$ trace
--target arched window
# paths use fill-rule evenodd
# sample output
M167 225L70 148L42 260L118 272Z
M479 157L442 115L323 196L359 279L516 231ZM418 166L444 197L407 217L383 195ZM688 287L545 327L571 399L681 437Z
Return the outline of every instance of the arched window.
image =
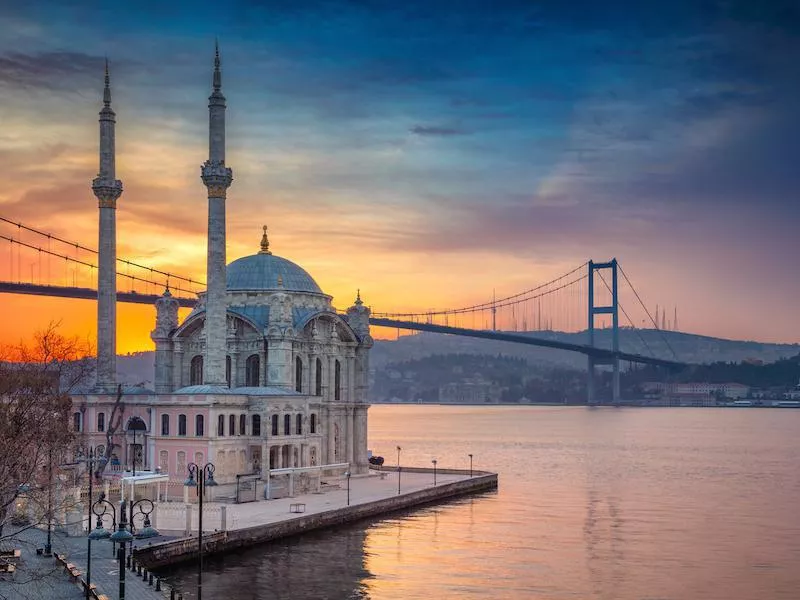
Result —
M296 417L296 434L298 435L302 435L302 425L303 415L301 414L297 414Z
M291 415L287 414L285 415L284 416L284 435L291 435Z
M82 416L80 412L76 412L74 413L73 414L73 430L76 432L80 432L82 431L81 426Z
M196 437L200 437L204 436L204 415L198 414L195 419L195 432Z
M255 354L248 357L246 361L246 374L245 379L246 381L245 386L255 387L259 386L260 364L260 358L258 354Z
M169 414L161 414L161 435L166 436L170 435L170 418Z
M313 413L310 416L310 433L315 435L316 431L316 415L317 414Z
M251 434L254 436L261 436L261 420L260 415L252 415L252 430Z
M322 395L322 362L320 358L316 358L316 372L315 389L315 393L318 397Z
M230 389L231 385L231 380L232 382L231 376L232 368L231 370L232 363L231 358L230 356L226 356L226 379L227 385Z
M169 471L169 456L168 451L162 449L159 453L159 465L162 473L167 474Z
M178 414L178 436L187 436L186 430L187 426L186 425L186 414Z
M338 359L335 361L334 388L334 400L338 402L341 398L341 364Z
M271 418L271 426L272 436L277 436L278 434L278 429L279 425L278 420L278 416L277 414L273 414Z
M177 458L176 463L176 471L179 475L183 475L186 471L186 451L178 451L176 457Z
M245 414L241 414L239 418L239 435L246 435L246 416Z
M296 356L296 362L295 383L295 387L296 391L301 393L302 391L303 364L301 358Z
M105 416L104 412L99 412L97 415L97 431L100 432L104 432L105 430Z
M236 435L236 415L232 414L229 417L229 435L233 436Z
M218 420L217 435L220 436L224 436L225 420L224 415L220 415L218 416Z
M203 382L203 355L197 355L192 358L190 365L190 385L201 385Z

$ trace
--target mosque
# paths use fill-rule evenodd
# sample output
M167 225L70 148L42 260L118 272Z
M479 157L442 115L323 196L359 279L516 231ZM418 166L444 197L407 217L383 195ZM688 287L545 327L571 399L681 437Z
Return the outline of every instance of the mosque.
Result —
M201 178L208 191L207 290L200 293L194 310L179 323L178 302L167 289L155 303L156 317L151 337L156 347L154 389L120 388L116 379L116 204L123 191L115 171L115 114L112 109L109 73L106 65L103 107L100 113L100 171L91 188L99 202L98 335L97 384L90 392L73 397L73 425L100 454L108 453L117 472L129 469L154 473L175 483L185 480L189 463L214 463L217 483L234 483L238 474L255 473L268 482L272 471L319 473L333 464L354 474L368 472L367 433L369 351L373 344L369 326L369 310L358 295L344 316L333 309L332 300L302 267L271 252L266 226L256 231L262 236L257 253L226 263L226 195L234 177L225 160L225 98L222 91L219 49L214 60L212 93L209 99L209 159L201 166ZM109 451L107 437L119 388L122 393L123 415Z

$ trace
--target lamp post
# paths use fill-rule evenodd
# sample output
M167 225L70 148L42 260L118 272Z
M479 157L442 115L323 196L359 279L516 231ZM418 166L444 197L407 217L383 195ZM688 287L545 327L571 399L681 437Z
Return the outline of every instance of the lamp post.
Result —
M350 481L351 475L350 471L346 471L345 474L347 481L347 506L351 505L350 504Z
M434 486L436 486L437 482L437 473L436 469L438 461L436 459L432 459L433 468L433 472Z
M52 531L52 489L53 485L52 470L52 465L53 461L52 454L52 444L48 450L48 497L47 520L47 541L43 551L43 556L49 557L52 556L52 547L51 543Z
M137 432L146 432L147 427L143 420L139 416L135 416L130 419L126 430L133 433L132 461L132 476L136 477L136 459L137 451L136 436Z
M401 448L399 445L396 447L397 451L397 462L398 484L398 489L397 493L399 496L401 489L401 475L400 458L400 454Z
M197 600L201 600L202 596L202 573L203 551L202 539L203 533L202 525L203 507L203 498L206 487L213 487L218 485L214 478L215 466L210 462L201 467L193 462L187 465L188 477L183 484L188 487L196 487L199 500L198 533L198 549L199 555L197 577Z
M135 535L128 530L128 512L133 513L132 509L128 508L124 499L119 505L119 518L118 522L115 506L105 498L105 493L101 493L99 499L91 505L91 511L97 518L95 529L90 532L88 536L90 540L96 540L109 539L118 545L117 555L119 564L119 600L125 600L126 543L133 541L134 537L139 538L152 537L160 534L149 525L149 512L139 510L145 514L145 528ZM103 527L103 516L110 514L112 521L112 528L117 528L113 534ZM152 508L152 502L146 498L133 503L133 507L141 502L149 502Z
M472 478L473 474L473 454L469 453L471 454L468 454L470 461L470 478Z
M87 466L87 472L89 477L88 498L88 528L91 529L91 519L92 511L91 500L93 496L93 482L95 475L95 465L103 465L108 460L103 456L95 456L95 447L90 447L86 458L79 459L79 462L85 462ZM86 584L85 588L86 594L86 600L90 600L91 594L90 586L91 580L91 547L92 537L87 535L87 565Z

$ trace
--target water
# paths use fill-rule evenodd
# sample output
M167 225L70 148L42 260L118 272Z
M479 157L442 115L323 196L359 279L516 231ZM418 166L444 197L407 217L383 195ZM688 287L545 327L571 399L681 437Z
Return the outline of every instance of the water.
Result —
M370 448L394 465L399 444L402 464L428 467L435 457L441 466L468 467L468 453L473 453L475 467L496 470L500 475L498 492L324 532L207 561L204 598L281 599L463 599L768 600L800 599L800 410L635 408L374 406L370 411ZM193 591L196 571L191 566L171 574L184 590Z

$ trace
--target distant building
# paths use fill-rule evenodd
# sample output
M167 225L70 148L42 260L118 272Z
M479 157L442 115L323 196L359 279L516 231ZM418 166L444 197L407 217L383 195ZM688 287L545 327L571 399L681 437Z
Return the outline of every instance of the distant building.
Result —
M750 387L739 383L700 383L696 382L680 383L648 382L642 385L644 393L655 393L661 396L684 397L696 397L709 396L733 399L737 399L747 397L750 392Z
M475 377L458 382L449 383L439 387L439 403L471 404L499 403L503 389L497 384L479 377Z

